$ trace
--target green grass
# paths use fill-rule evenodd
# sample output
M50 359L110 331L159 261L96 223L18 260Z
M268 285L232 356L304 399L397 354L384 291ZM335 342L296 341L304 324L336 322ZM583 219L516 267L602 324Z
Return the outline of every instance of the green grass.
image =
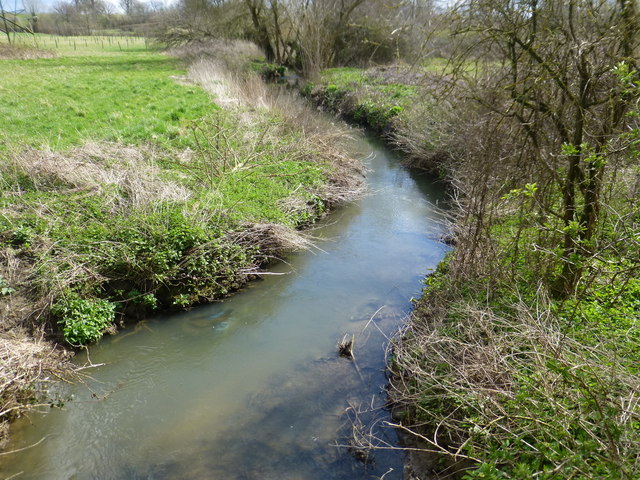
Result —
M5 145L20 143L37 147L48 146L58 150L81 144L87 139L116 141L126 143L150 142L178 147L189 145L189 140L184 130L185 125L215 109L207 94L199 88L178 85L170 76L181 74L176 60L163 55L146 53L129 53L116 56L83 56L28 60L0 60L0 67L13 74L0 77L0 116L3 128L0 138Z
M255 240L234 240L234 234L252 223L276 223L295 228L313 221L326 208L317 193L326 181L330 167L321 160L322 154L307 145L304 134L273 113L250 107L245 112L220 109L200 86L179 84L171 77L186 74L176 59L146 49L140 40L112 39L108 49L93 37L57 38L37 36L38 44L57 43L58 57L23 60L0 60L0 70L12 73L0 76L0 241L0 248L24 259L31 272L30 295L48 299L52 319L70 345L96 341L117 315L141 316L159 308L179 308L225 296L248 279L241 272L266 259Z
M367 78L365 74L365 69L350 67L341 67L339 68L334 68L326 69L321 72L320 78L322 83L327 85L332 84L343 86L353 85L354 86L361 85L366 82Z
M308 95L313 93L319 101L331 110L338 111L356 122L379 132L384 132L392 129L395 122L395 117L402 116L405 111L415 105L423 92L419 85L411 82L416 78L407 76L404 84L402 80L391 77L387 79L383 70L343 67L327 69L321 72L319 84L308 84L302 92ZM435 70L440 69L439 62L429 67Z
M45 34L35 34L17 33L14 38L12 33L12 43L44 49L65 56L119 56L124 54L152 52L151 43L145 38L121 35L65 36ZM6 36L0 36L0 49L7 41Z

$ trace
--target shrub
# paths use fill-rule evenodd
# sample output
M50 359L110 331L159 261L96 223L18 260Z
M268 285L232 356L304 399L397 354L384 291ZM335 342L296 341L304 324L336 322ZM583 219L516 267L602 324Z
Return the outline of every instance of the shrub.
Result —
M58 325L62 326L64 338L71 345L78 346L97 341L103 333L113 322L115 318L115 304L103 299L83 299L77 293L72 292L61 298L53 305L51 311L58 319Z

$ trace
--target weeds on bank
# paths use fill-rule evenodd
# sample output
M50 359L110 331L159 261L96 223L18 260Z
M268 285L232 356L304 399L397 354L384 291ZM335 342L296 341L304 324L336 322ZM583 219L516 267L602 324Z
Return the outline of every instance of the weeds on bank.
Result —
M393 127L393 119L399 115L414 102L419 95L418 85L407 83L407 79L399 79L386 75L388 71L374 68L368 70L353 68L332 68L322 72L320 83L316 85L310 83L305 86L303 93L314 98L325 107L331 110L342 114L358 123L371 128L380 133L390 131Z
M419 447L447 456L450 470L467 479L536 478L550 479L587 478L633 479L640 475L640 380L637 367L640 356L640 284L637 279L638 251L634 241L604 245L593 258L582 260L590 273L577 295L565 298L549 296L553 277L530 271L552 263L544 258L555 251L541 248L540 230L530 208L523 217L512 195L499 220L494 218L489 234L494 246L483 250L496 256L479 260L474 273L456 256L468 251L463 244L428 280L425 296L414 313L414 319L394 348L393 369L397 374L391 394L406 415L398 420L406 431L412 431ZM613 238L624 234L624 222L615 222ZM633 215L634 203L626 206Z
M186 76L176 69L176 60L157 54L138 53L109 56L62 57L50 60L5 61L17 74L0 82L7 129L3 129L4 161L0 166L0 244L30 275L19 291L31 298L34 315L51 316L67 342L76 345L94 342L123 315L134 317L160 308L179 308L220 297L240 287L262 263L288 249L306 245L293 230L312 221L332 205L359 194L356 164L341 152L345 132L314 120L302 104L280 93L271 93L254 75L233 83L233 72L227 68L239 59L232 43L195 49L189 58L218 59L214 62L200 61ZM211 102L209 95L227 107L223 110ZM239 51L250 51L242 44Z
M153 153L136 151L138 159L122 158L117 146L92 146L90 156L80 150L64 152L65 161L55 162L61 154L34 152L18 155L2 167L2 215L0 219L0 236L4 248L14 249L34 261L32 283L35 296L46 298L54 316L60 320L66 340L74 345L94 341L113 319L114 305L121 314L140 315L156 308L181 307L222 296L239 287L246 279L241 272L255 269L259 245L238 242L232 233L247 222L278 223L293 227L309 222L324 209L323 201L315 192L325 182L325 168L304 155L291 137L280 144L257 142L249 151L233 145L239 139L227 136L229 144L219 145L217 150L210 145L195 150L188 161L171 163L164 159L165 169L156 167ZM197 134L210 136L210 143L223 135L222 130L204 132L202 125ZM302 207L288 208L293 197L302 199ZM173 170L174 180L166 179ZM226 155L236 156L233 163Z
M423 65L415 66L395 64L364 69L352 68L334 68L323 71L318 84L308 82L302 89L302 93L320 105L352 121L371 129L381 135L392 145L405 153L408 164L432 171L445 179L452 168L454 155L461 147L455 133L460 127L459 117L447 103L440 100L443 90L447 90L447 74L450 66L447 60L433 57Z
M392 360L395 375L391 395L398 404L398 423L420 449L437 453L444 459L441 470L463 479L540 479L591 478L634 479L640 475L640 380L637 367L640 354L639 254L637 182L637 150L622 148L608 157L609 169L596 234L569 260L582 273L574 291L559 294L556 287L564 259L563 241L568 233L580 241L582 232L554 213L563 202L560 194L531 181L505 161L494 167L495 158L508 158L510 145L495 137L470 161L457 165L460 190L464 193L457 219L455 252L427 282L427 288L409 326L395 345ZM635 142L624 133L619 140ZM467 131L483 128L480 121ZM481 161L488 151L492 160Z

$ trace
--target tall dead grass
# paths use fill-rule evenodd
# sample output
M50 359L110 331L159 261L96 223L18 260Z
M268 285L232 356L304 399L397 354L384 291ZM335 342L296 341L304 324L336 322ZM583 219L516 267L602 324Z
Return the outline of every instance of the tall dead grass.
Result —
M285 133L296 132L299 136L298 144L292 149L304 154L308 160L329 164L329 176L327 185L318 191L318 195L332 206L358 198L363 192L363 170L360 161L347 153L353 150L351 133L346 125L338 125L319 115L299 96L285 89L267 85L257 74L237 68L229 58L240 58L248 55L251 50L245 42L213 42L209 44L197 44L174 51L174 54L193 60L188 72L188 80L200 85L214 96L216 102L235 111L248 130L266 142L270 136L279 136ZM276 126L265 132L265 121Z
M179 47L175 47L169 51L170 54L184 60L190 64L200 59L212 59L218 61L223 62L227 69L231 71L242 72L248 70L250 60L260 60L264 59L264 54L255 43L243 40L211 39L200 41L193 41Z
M47 50L27 45L17 45L4 43L0 43L0 60L6 60L10 59L19 60L29 60L43 58L52 58L57 57L57 53L51 50Z
M36 399L33 387L36 383L42 385L55 379L68 375L70 368L67 362L67 356L62 350L52 346L49 342L44 340L42 335L38 336L28 335L24 332L19 330L0 333L0 448L4 447L5 443L8 438L8 428L10 420L20 416L33 407L33 403Z
M0 172L11 178L18 172L26 174L37 189L46 190L74 189L104 193L112 186L113 195L122 201L124 198L132 207L139 207L162 201L185 201L192 195L186 187L162 177L162 171L155 163L155 154L154 150L105 142L87 142L83 146L61 153L51 151L28 148L10 156L9 161L0 166Z
M615 353L597 346L588 346L568 336L554 314L541 285L534 308L522 299L516 301L511 314L497 314L493 309L450 295L455 289L428 297L418 308L406 328L393 344L394 376L391 383L390 396L400 414L396 426L409 435L408 445L415 447L413 455L436 453L448 459L450 472L464 470L482 459L495 458L495 449L498 444L508 451L511 445L517 445L517 455L503 455L503 463L513 468L528 454L537 459L541 467L561 472L593 464L596 472L603 464L622 478L637 478L640 473L640 442L635 425L640 421L640 379L619 364Z
M279 143L279 137L293 133L297 141L288 147L283 159L317 162L327 166L327 182L316 189L315 193L329 209L359 197L364 193L362 164L348 153L352 148L352 137L347 128L332 124L312 110L303 99L287 91L267 85L256 73L233 70L233 62L229 62L224 56L233 55L232 43L225 43L222 49L212 46L213 54L201 45L188 49L184 48L179 54L195 59L189 68L187 79L203 87L214 96L214 101L232 113L238 124L234 131L223 137L223 145L228 144L233 137L243 132L239 143L245 151L242 168L252 168L265 160L255 154L260 144ZM263 255L263 261L280 257L287 251L310 248L312 244L308 236L294 229L280 225L259 223L245 226L241 231L232 235L233 241L258 246ZM310 209L307 198L295 194L282 201L280 206L286 210L298 212ZM246 48L246 44L240 43L238 48L243 52Z

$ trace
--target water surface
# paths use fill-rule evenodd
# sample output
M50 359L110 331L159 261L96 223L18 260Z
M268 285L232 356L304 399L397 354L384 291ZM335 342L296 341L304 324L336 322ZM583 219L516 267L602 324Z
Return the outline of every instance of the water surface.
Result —
M389 414L382 408L385 401L384 349L389 335L398 329L411 306L410 298L420 295L422 277L436 266L448 248L438 241L441 233L435 206L443 191L427 177L401 167L394 155L378 144L362 140L364 155L370 154L367 180L369 192L363 199L330 215L315 232L320 250L298 253L271 269L269 274L230 299L181 313L149 319L91 347L88 355L78 355L77 363L105 364L85 371L88 376L84 385L57 385L53 393L66 401L64 407L37 414L15 424L9 451L41 442L36 446L0 459L1 478L36 479L154 479L305 480L402 479L402 454L394 450L377 450L363 462L346 447L354 424L373 424L377 444L397 442L393 430L381 428ZM355 363L337 356L336 344L344 334L355 335Z

